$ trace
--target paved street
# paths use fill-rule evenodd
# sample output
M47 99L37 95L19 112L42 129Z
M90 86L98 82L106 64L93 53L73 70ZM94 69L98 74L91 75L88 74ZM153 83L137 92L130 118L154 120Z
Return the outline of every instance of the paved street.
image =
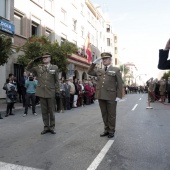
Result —
M112 170L170 170L170 164L169 162L170 158L170 105L164 105L158 102L151 103L152 109L146 109L147 105L147 94L128 94L118 103L117 112L117 125L115 137L111 140L106 137L102 138L98 135L103 131L103 124L97 100L93 105L74 109L60 113L56 113L56 135L49 134L41 135L40 133L43 129L43 125L39 107L37 110L38 116L33 116L30 109L28 117L22 117L23 110L15 110L15 116L10 116L1 120L0 121L0 170L32 170L36 169L47 170Z

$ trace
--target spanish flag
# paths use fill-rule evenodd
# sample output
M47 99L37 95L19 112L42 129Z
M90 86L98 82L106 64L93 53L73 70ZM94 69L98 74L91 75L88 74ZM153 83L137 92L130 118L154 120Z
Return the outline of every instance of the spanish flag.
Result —
M92 60L92 57L90 45L90 35L88 32L88 35L85 41L84 47L85 53L85 54L87 57L88 62L89 64Z

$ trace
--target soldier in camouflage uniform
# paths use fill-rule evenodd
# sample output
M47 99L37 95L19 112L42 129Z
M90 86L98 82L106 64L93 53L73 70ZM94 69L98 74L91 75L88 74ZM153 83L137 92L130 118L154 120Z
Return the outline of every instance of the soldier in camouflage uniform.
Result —
M102 116L104 124L104 132L100 135L101 137L105 136L109 136L107 137L110 138L114 137L116 122L116 111L117 101L119 101L122 97L122 87L123 89L122 83L122 79L120 71L120 69L111 65L111 59L112 55L109 53L105 52L101 54L101 58L96 59L92 64L88 70L88 74L93 76L97 76L97 82L95 96L98 99L100 108L102 113ZM95 69L95 65L99 63L102 58L103 65L106 67L103 69Z
M50 132L53 134L56 134L55 129L55 124L54 105L55 96L58 92L59 94L59 83L58 72L58 68L56 65L52 65L50 62L51 60L51 56L49 53L45 53L42 57L38 57L30 62L27 67L26 70L30 72L32 72L36 75L38 82L36 90L36 97L37 95L40 99L41 108L43 123L44 121L44 129L41 133L42 135L47 133ZM38 61L38 60L42 59L43 62L44 63L37 66L33 67L34 62Z

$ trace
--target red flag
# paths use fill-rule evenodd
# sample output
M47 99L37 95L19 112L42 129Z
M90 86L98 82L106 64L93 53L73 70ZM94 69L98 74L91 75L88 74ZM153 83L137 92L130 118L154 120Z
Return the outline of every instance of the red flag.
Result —
M86 57L87 55L88 62L89 64L92 60L92 57L90 45L90 36L88 32L88 35L85 41L84 47L85 53Z

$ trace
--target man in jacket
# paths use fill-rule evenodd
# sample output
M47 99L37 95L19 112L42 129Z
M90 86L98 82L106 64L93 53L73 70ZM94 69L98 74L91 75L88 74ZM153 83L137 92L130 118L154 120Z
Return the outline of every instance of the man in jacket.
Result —
M95 97L96 98L98 99L101 111L104 124L104 132L100 135L101 137L105 136L109 136L107 137L110 138L114 137L116 122L116 109L117 101L119 101L122 97L122 79L121 74L119 68L115 67L114 68L111 64L112 58L111 60L112 56L110 53L105 52L101 54L101 58L96 59L92 64L88 70L88 74L92 76L97 76L97 81ZM95 65L99 63L102 58L103 65L105 66L104 69L95 69Z
M64 109L66 110L70 110L70 90L71 86L69 84L69 79L66 79L64 85L65 92L65 96Z
M154 102L155 98L154 89L154 84L153 77L151 77L146 83L148 87L148 99L150 102Z
M34 73L37 78L38 82L36 90L36 96L40 97L40 102L41 106L42 116L44 124L44 129L41 133L42 135L47 133L50 132L53 134L56 134L55 130L55 124L54 105L55 96L58 92L59 94L59 84L58 71L58 67L55 65L53 65L49 62L51 62L51 56L49 53L45 53L42 57L38 57L30 62L27 67L26 69L29 71ZM37 60L42 60L43 64L41 64L35 67L33 67L34 62L39 61Z
M32 108L32 114L36 116L37 116L35 108L36 106L35 102L36 98L35 94L36 90L37 83L36 79L35 81L32 73L30 73L28 78L25 82L26 91L25 100L26 98L25 106L25 110L23 116L23 117L27 116L28 110L28 108L30 104L30 100L31 100Z

